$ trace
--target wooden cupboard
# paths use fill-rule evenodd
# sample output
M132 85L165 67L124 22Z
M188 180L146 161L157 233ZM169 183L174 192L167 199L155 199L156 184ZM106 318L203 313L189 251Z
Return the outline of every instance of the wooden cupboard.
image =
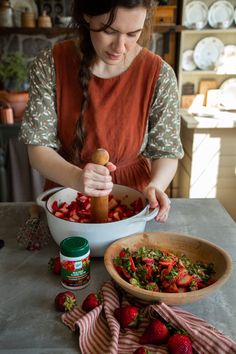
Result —
M184 157L179 163L178 174L173 183L173 190L178 197L191 198L217 198L233 218L236 222L236 117L229 113L221 118L194 117L182 111L182 118L181 137L185 153Z
M215 37L222 41L224 45L236 45L236 24L234 21L229 28L219 29L210 27L208 23L202 30L191 29L184 27L186 16L186 6L193 0L183 0L180 39L180 45L178 71L178 78L180 102L184 102L182 96L185 90L185 109L181 109L181 137L185 153L184 159L180 160L178 170L175 178L172 184L172 197L197 198L217 198L234 219L236 222L236 113L218 111L211 117L195 116L188 114L188 108L194 95L201 93L201 83L204 81L214 81L218 89L224 81L230 78L236 78L236 72L233 72L230 67L224 72L220 72L217 68L210 70L200 70L198 67L191 71L183 70L183 55L186 50L193 50L199 41L207 37ZM205 0L204 3L209 8L217 0ZM234 7L236 6L236 0L229 0Z

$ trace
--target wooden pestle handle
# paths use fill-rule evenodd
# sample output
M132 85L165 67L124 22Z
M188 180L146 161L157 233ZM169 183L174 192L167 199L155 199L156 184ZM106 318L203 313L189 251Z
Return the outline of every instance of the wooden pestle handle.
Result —
M99 197L92 197L91 200L91 212L92 222L97 223L101 223L107 221L108 217L108 196L103 196ZM91 159L93 163L106 166L105 165L108 163L109 159L109 155L107 151L105 149L99 148L92 155Z

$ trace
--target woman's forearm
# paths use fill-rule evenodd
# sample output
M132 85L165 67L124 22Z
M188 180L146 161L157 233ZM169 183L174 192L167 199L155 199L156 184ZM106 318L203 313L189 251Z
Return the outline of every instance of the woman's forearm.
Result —
M79 190L80 189L79 180L82 170L74 165L68 162L64 159L54 150L52 148L41 146L28 145L28 153L30 162L32 167L39 171L40 174L46 178L58 184L63 186L68 187Z
M152 161L151 166L152 177L149 185L151 185L163 191L165 191L174 177L177 170L178 163L178 159L162 158L163 159L154 160Z

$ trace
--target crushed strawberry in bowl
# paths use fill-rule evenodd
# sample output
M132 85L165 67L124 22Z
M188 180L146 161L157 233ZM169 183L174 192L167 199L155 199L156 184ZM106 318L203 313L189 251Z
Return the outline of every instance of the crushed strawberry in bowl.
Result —
M182 254L179 256L167 250L161 250L158 248L148 248L144 246L133 252L130 251L129 248L121 250L118 256L113 259L114 266L120 276L129 283L142 289L158 292L175 293L185 293L185 292L198 290L206 287L214 283L214 265L211 263L204 263L200 261L193 263L186 255Z
M78 191L75 199L69 203L65 201L60 202L57 200L54 201L51 206L52 212L56 217L73 222L84 223L91 223L91 197L83 195ZM126 219L135 215L139 213L143 210L144 206L143 200L140 197L129 204L125 204L125 199L129 197L125 195L122 199L118 199L111 194L109 197L109 202L108 207L109 209L107 222L114 222Z
M68 188L57 188L42 193L37 199L37 203L45 209L48 225L53 238L59 246L61 241L70 236L82 236L88 240L92 257L102 257L109 244L122 237L139 232L143 232L146 226L146 222L154 218L158 212L158 208L151 211L143 194L135 189L120 185L115 184L112 191L112 195L109 198L109 210L108 221L103 223L91 223L90 198L79 193L75 190ZM45 201L45 198L49 193L50 197Z
M129 236L116 241L111 245L107 249L104 256L104 261L107 271L118 285L128 293L137 298L150 302L162 301L169 305L178 305L190 303L200 300L214 292L223 285L230 275L232 271L232 261L229 255L221 248L203 239L196 236L173 233L161 232L141 233Z

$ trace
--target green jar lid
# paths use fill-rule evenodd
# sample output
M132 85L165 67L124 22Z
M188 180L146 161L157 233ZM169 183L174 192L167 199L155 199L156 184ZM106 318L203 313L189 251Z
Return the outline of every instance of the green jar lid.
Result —
M89 251L89 246L88 242L85 238L76 236L72 236L65 239L60 243L60 251L64 256L71 257L79 257L84 255L88 253Z

